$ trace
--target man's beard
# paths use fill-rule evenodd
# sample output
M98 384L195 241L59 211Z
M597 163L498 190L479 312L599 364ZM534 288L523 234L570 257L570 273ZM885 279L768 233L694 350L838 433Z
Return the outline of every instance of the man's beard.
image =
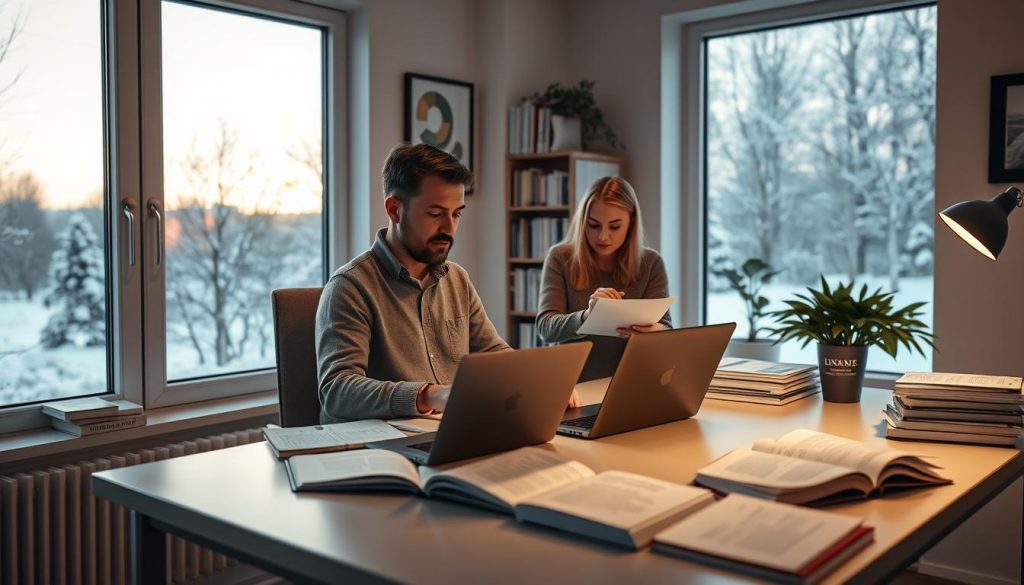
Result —
M448 256L454 243L454 239L450 236L443 234L439 234L429 239L426 244L422 247L415 248L406 240L406 236L411 233L403 217L400 221L401 232L400 237L401 243L412 258L418 262L428 265L432 269L446 262ZM431 252L430 245L435 242L447 242L449 245L439 252Z

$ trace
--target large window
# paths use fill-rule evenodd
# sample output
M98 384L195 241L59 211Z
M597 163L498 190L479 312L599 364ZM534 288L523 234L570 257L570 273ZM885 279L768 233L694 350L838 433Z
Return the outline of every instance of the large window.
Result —
M0 0L0 409L61 397L111 393L158 406L272 389L274 360L270 292L274 288L318 285L324 281L329 248L338 240L326 231L328 214L345 208L332 178L343 173L335 144L343 142L344 14L287 0L180 2L161 0Z
M823 275L831 284L853 281L896 292L896 303L927 302L923 321L932 325L936 10L927 6L708 38L705 42L705 210L705 314L707 322L738 321L738 337L746 334L742 302L717 272L727 267L739 267L749 258L762 259L781 272L764 291L774 309ZM872 348L869 366L878 371L931 370L931 357L902 352L896 360ZM783 361L816 362L813 344L801 350L798 343L786 343L780 352Z

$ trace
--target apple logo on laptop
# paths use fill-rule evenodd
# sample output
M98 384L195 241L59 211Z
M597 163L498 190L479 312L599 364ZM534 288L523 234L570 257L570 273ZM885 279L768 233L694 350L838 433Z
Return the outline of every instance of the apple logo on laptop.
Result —
M520 396L518 392L506 398L504 402L504 409L507 411L515 410Z
M661 386L668 386L671 382L673 375L674 375L675 367L673 367L663 373L660 378L660 382Z

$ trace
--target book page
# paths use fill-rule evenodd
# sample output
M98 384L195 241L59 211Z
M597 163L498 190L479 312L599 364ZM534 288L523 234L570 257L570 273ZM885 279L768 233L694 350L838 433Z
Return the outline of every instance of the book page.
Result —
M366 443L404 437L404 434L381 420L373 419L342 423L302 427L268 428L263 431L267 439L271 442L280 453L295 450L310 450L349 446L362 446Z
M705 489L673 483L645 476L619 471L607 471L587 479L521 502L525 505L549 509L628 530L642 525L673 510L711 498L711 492Z
M438 481L456 480L488 493L510 506L550 490L593 476L594 472L582 464L568 459L556 453L536 447L525 447L478 460L465 465L443 470L425 467L421 468L421 475L425 486Z
M906 457L904 453L883 448L872 447L864 443L832 435L804 429L792 431L777 440L761 439L755 442L753 450L831 464L859 471L867 475L876 487L883 469L895 460Z
M364 478L395 477L406 480L412 485L419 486L420 480L416 467L403 456L390 451L367 449L365 450L347 451L295 456L286 461L298 485L304 485L330 483L338 484L347 480L355 480Z
M811 373L816 367L799 364L780 363L733 357L722 357L715 375L730 374L757 374L759 379L791 376L803 373Z
M733 494L718 502L689 516L656 536L655 542L792 573L797 573L861 524L858 518Z
M708 476L733 482L777 489L795 489L821 485L856 472L849 468L825 463L746 449L736 449L697 471L698 475Z
M633 325L646 325L656 323L661 319L674 302L676 297L672 296L661 299L599 299L590 314L577 331L581 335L598 335L618 337L617 329L621 327L629 327Z

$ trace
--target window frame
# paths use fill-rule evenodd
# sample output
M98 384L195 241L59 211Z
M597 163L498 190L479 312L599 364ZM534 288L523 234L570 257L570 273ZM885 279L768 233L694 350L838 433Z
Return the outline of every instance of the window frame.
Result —
M708 39L790 26L795 26L898 10L935 6L936 0L826 0L809 4L798 4L774 9L732 13L726 16L682 23L680 66L683 98L682 149L680 180L683 213L678 223L685 233L681 242L683 298L699 299L684 306L684 320L688 322L705 323L707 316L707 186L706 182L707 162L705 155L707 135L707 65L706 44ZM897 375L890 372L867 370L865 385L891 388Z
M155 235L155 226L146 216L144 204L158 194L162 211L162 147L142 149L142 144L160 134L160 0L101 1L102 78L105 197L105 255L108 285L107 346L108 389L93 395L128 399L152 409L278 390L275 369L166 384L164 313L165 309L163 265L158 272L153 270L154 251L143 244ZM322 281L350 255L351 236L349 149L349 14L338 9L291 0L173 0L173 1L315 26L323 31L323 202L321 223L324 237ZM49 419L37 403L7 407L0 405L0 434L49 427ZM135 228L131 242L122 210L125 203L134 207ZM156 89L156 108L143 102L143 96ZM128 251L133 251L137 260L134 267L128 265ZM147 327L159 316L159 327Z

